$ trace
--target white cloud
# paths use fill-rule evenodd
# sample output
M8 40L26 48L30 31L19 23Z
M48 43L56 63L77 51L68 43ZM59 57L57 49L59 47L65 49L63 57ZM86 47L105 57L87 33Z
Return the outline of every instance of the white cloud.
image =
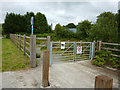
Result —
M49 24L54 23L56 24L59 23L63 25L65 25L71 22L75 23L76 24L82 20L86 20L87 19L93 22L95 22L96 18L96 16L105 11L110 11L114 13L118 12L117 11L118 5L117 0L111 0L108 2L98 2L103 0L88 0L89 2L59 2L43 2L36 0L23 0L25 1L21 0L20 1L8 0L10 1L6 0L4 1L2 0L1 5L2 3L2 19L0 21L1 24L4 20L7 11L8 12L13 12L19 14L19 13L23 15L24 14L28 11L28 12L33 11L34 13L41 12L45 14ZM83 0L85 1L87 0ZM107 1L109 0L105 0Z
M120 0L1 0L1 2L118 2Z

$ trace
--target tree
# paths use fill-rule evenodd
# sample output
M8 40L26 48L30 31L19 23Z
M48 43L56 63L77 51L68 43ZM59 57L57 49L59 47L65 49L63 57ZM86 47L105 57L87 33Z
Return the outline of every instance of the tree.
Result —
M30 33L31 33L31 25L30 21L32 16L35 17L34 13L32 12L28 12L24 15L25 19L25 31L23 32Z
M120 44L120 8L118 11L118 16L117 20L118 24L118 40Z
M5 22L2 26L3 28L3 33L6 34L19 32L23 32L24 30L24 24L25 26L24 20L24 16L23 16L19 14L9 13L11 14L7 13L6 15Z
M96 40L100 40L110 42L116 42L118 37L118 27L117 18L117 14L114 14L110 12L103 12L105 13L101 13L97 18L97 20L96 24L92 26L90 36L92 39L92 40L95 39Z
M71 28L76 28L76 25L73 23L68 23L70 24L66 25L66 27Z
M33 12L28 12L24 15L17 14L11 13L10 14L8 13L6 14L5 23L2 25L3 29L3 34L16 33L20 33L24 32L25 33L29 33L30 35L31 31L31 25L30 21L32 16L34 17L34 24L33 22L34 26L34 33L47 33L51 32L51 30L49 26L48 25L47 20L44 14L43 14L39 12L38 12L35 16Z
M35 25L34 23L35 31L35 33L49 33L50 31L47 21L47 20L44 14L43 14L39 12L35 15L35 22L34 20Z
M59 24L57 24L55 28L55 33L56 37L61 38L66 38L70 39L75 37L75 33L72 31L68 29L70 28L63 27Z
M80 39L84 39L88 38L90 31L92 25L91 22L87 21L89 20L85 20L83 21L79 23L78 22L77 29L77 38Z

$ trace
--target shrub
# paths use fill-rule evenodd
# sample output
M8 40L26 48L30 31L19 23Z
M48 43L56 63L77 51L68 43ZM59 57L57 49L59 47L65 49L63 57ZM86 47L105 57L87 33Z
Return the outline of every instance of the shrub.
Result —
M100 51L96 51L96 58L95 56L96 59L92 61L92 64L100 66L106 65L114 68L120 68L120 65L119 58L118 58L111 56L111 53L113 52L107 51L102 50Z
M98 56L96 56L96 60L94 60L93 59L92 64L100 66L102 66L107 62L104 60L105 59Z

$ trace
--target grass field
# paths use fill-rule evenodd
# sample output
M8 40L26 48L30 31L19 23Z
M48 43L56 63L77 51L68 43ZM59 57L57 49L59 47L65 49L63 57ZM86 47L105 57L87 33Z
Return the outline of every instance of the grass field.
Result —
M30 62L28 57L27 56L23 56L23 52L18 49L13 42L9 39L4 38L3 40L2 38L2 71L12 71L17 70L30 68L30 66L29 62Z

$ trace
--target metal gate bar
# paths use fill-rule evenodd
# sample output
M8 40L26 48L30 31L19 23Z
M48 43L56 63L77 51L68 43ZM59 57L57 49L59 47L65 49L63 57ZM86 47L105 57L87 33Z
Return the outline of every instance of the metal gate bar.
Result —
M90 59L92 60L93 58L93 53L94 43L92 42L65 42L65 43L67 47L65 47L65 51L61 50L61 46L60 48L61 42L51 42L50 45L50 67L52 63L52 59L56 59L55 58L59 60L59 59L62 60L68 60L68 58L70 62L72 58L72 61L82 60L85 59L83 60ZM79 46L83 46L81 47L85 49L83 51L82 49L82 54L77 54L77 45L80 44ZM57 55L56 57L54 56ZM60 47L57 47L58 46Z

